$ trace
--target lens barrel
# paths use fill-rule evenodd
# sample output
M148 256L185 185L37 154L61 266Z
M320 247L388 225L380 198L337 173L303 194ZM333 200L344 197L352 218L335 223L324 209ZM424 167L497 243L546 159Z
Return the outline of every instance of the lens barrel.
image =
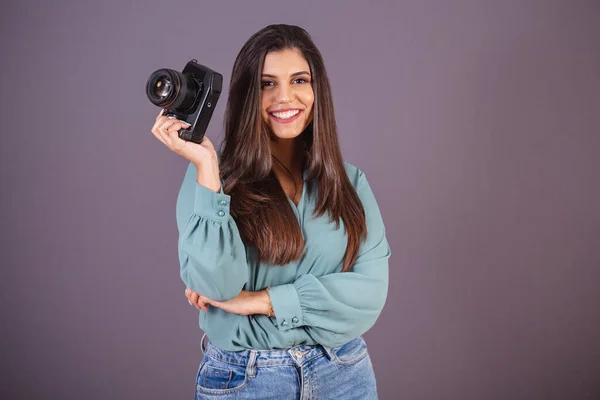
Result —
M200 84L190 76L179 72L175 70L163 68L153 72L148 79L146 86L146 92L149 99L152 103L159 107L167 109L172 109L178 112L185 112L193 106L198 93L201 89Z

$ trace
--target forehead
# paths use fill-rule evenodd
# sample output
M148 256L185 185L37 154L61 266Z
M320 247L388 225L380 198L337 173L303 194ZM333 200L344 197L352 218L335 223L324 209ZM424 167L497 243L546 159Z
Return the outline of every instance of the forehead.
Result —
M307 61L298 49L284 49L284 50L268 52L264 59L263 72L265 74L287 76L299 71L306 71L310 72L309 65Z

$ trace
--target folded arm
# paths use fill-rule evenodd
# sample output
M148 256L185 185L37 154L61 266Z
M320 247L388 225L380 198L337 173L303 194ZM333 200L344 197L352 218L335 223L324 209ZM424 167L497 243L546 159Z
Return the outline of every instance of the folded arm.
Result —
M293 283L273 287L269 292L279 330L303 328L316 342L326 344L334 347L362 334L372 327L383 309L388 291L388 259L392 254L386 238L384 224L374 196L362 171L357 186L357 191L365 209L368 234L366 240L361 244L358 257L350 272L328 274L323 276L305 275L300 277Z

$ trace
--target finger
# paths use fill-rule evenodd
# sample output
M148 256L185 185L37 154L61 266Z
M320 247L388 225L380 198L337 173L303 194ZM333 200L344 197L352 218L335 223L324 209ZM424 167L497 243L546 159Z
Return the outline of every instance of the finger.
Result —
M152 130L153 135L166 146L168 146L165 139L164 139L163 135L159 134L157 130Z
M198 293L194 292L186 286L185 292L186 296L188 299L189 304L195 307L199 310L201 309L205 311L208 311L208 305L206 302L207 298L203 296Z
M201 309L205 311L208 311L208 305L206 301L207 298L199 294L198 295L198 300L192 303L194 305L200 310Z
M167 120L167 117L163 115L164 110L162 108L161 111L157 117L156 116L155 122L153 125L152 130L156 129L157 128Z
M171 149L179 154L184 148L188 142L180 137L179 132L180 129L186 129L190 126L177 126L173 125L167 132L168 137L170 141Z
M181 126L176 122L172 121L172 123L168 125L165 124L165 127L164 132L169 141L170 140L174 138L172 137L178 137L178 132Z
M157 136L165 145L170 148L171 143L169 135L167 131L169 128L174 122L171 120L164 118L166 119L163 119L161 124L159 124L155 131Z
M197 293L188 288L186 288L186 290L185 294L187 298L191 300L191 296L194 294L198 294Z
M168 147L167 138L166 140L166 135L158 130L157 128L156 130L152 131L153 135L166 146Z
M204 296L200 296L204 302L210 305L217 307L220 307L224 304L221 302L219 302L211 299Z
M162 116L159 115L156 120L151 130L154 136L164 144L168 146L167 143L166 136L160 132L159 131L160 126L164 124L167 120L168 121L166 117Z
M161 108L159 113L157 117L156 118L157 121L160 117L164 114L165 110L166 109Z
M204 302L200 301L198 304L200 308L201 309L206 312L208 311L208 304Z
M179 130L188 128L192 125L188 123L183 121L178 120L174 120L166 129L166 132L169 137L179 137L178 134Z
M186 143L186 141L181 138L179 134L180 130L188 129L190 125L184 122L179 121L174 123L167 128L165 133L166 137L165 139L168 143L171 150L177 152L181 150Z
M200 311L201 310L208 311L208 305L205 303L201 301L196 302L198 303L192 303L193 306L197 308L196 309Z
M181 129L183 128L187 128L191 125L183 121L174 119L165 119L163 123L159 125L158 130L162 131L168 135L177 132Z
M203 299L204 299L203 296L199 295L198 298L198 300L194 303L193 303L199 311L201 309L205 311L208 311L208 307L206 303Z
M190 292L190 289L186 287L184 291L185 295L185 296L187 300L190 305L190 306L194 306L193 305L188 297L188 293Z
M188 128L191 124L177 119L173 116L166 116L159 114L156 119L154 124L151 130L154 135L160 140L167 145L167 141L168 136L164 133L169 133L170 129L176 129L173 125L177 124L176 128L177 131L182 128ZM161 110L161 114L162 112L165 110Z
M196 304L199 298L199 294L192 291L190 291L188 295L188 299L194 304Z
M192 292L191 292L190 296L190 300L193 306L199 310L204 306L204 302L200 300L200 296L198 293Z

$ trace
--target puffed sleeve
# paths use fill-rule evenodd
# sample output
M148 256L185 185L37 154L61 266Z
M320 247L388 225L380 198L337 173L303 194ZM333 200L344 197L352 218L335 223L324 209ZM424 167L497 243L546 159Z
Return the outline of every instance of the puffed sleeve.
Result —
M348 272L333 273L318 277L310 274L301 276L293 283L273 287L269 292L275 314L278 329L283 331L303 327L316 342L333 347L340 345L364 333L373 326L382 311L388 293L388 260L391 255L381 214L373 193L363 172L359 170L358 182L356 186L356 190L365 210L368 235L359 248L359 255L352 269Z
M179 234L178 245L178 255L180 263L180 277L191 290L217 301L227 301L237 296L248 280L248 271L245 248L234 220L230 214L230 196L223 193L222 187L220 193L215 192L196 182L198 169L191 162L187 168L177 199L176 217Z

